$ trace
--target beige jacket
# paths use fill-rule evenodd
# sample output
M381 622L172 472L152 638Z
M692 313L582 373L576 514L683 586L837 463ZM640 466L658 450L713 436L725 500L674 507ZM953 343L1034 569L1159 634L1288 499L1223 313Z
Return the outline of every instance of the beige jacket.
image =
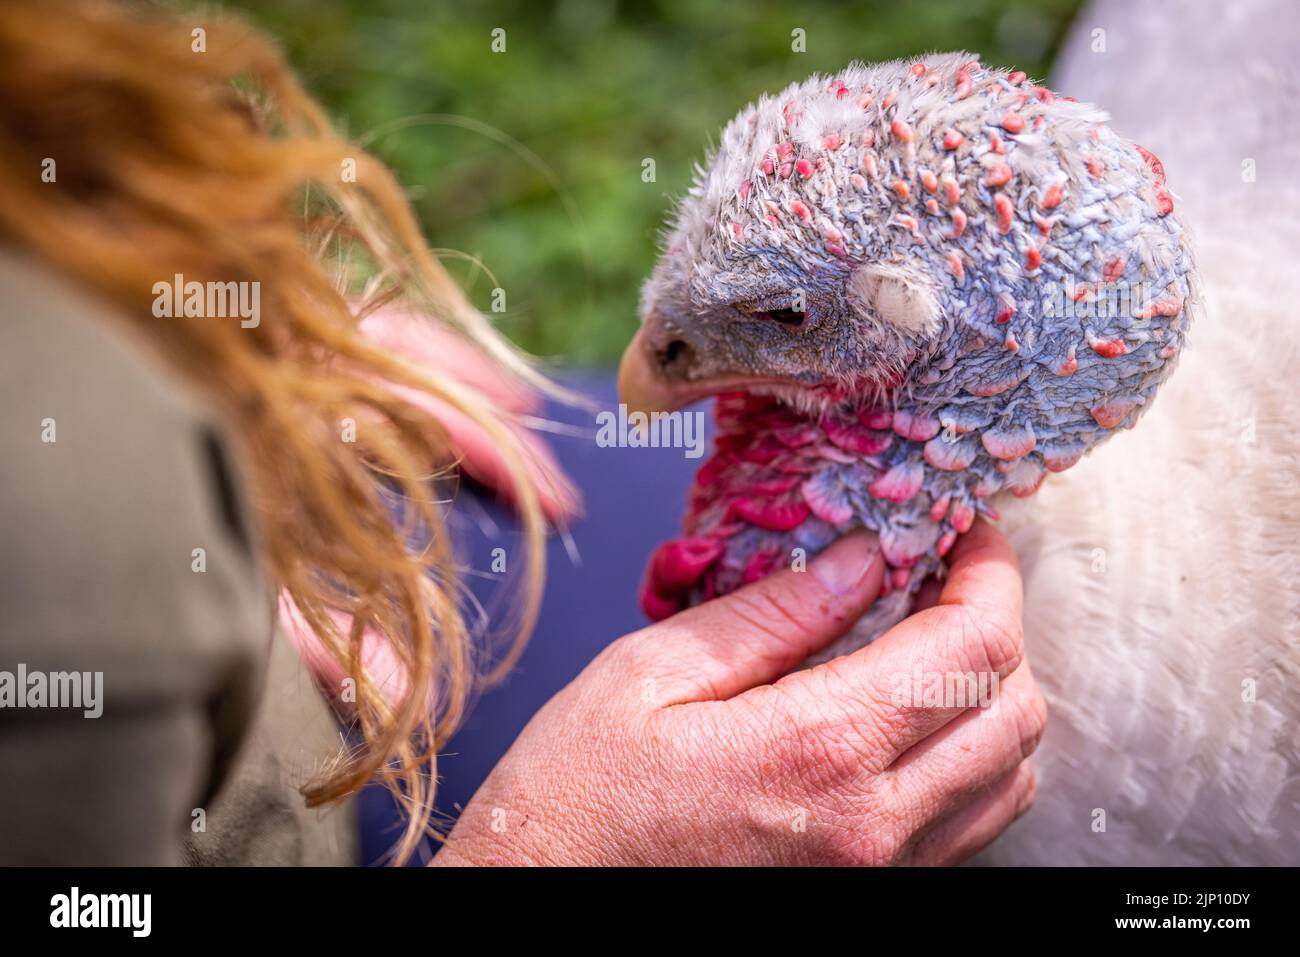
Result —
M0 864L321 864L354 862L358 845L352 807L308 812L296 788L341 744L335 720L290 646L273 632L273 598L256 560L256 540L227 438L196 398L114 325L110 310L43 266L0 248L0 693L7 672L12 694L18 673L83 672L102 672L101 716L92 719L77 707L22 707L0 695Z

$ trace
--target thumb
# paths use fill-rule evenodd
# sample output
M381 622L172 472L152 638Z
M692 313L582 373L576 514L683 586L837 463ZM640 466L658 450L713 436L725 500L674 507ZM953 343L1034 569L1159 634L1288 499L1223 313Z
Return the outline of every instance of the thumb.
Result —
M659 672L657 705L730 698L760 684L774 681L847 632L878 596L885 570L876 536L859 530L832 544L802 571L787 569L696 608L688 609L633 636L634 641L652 643L649 653L637 656L642 671L649 657Z

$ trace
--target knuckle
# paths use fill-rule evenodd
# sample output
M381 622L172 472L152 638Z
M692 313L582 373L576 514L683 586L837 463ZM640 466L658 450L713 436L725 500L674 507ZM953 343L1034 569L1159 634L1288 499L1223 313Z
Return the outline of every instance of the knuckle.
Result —
M780 707L770 709L763 735L776 764L800 791L808 795L819 795L830 791L860 767L860 762L837 739L838 735L828 726L824 715L800 696L791 695L778 685L772 687L771 693L783 699Z
M675 646L673 642L652 639L648 634L638 632L620 639L608 649L609 681L615 683L629 696L651 706L661 706L680 700L712 700L718 697L718 690L712 677L705 652L687 654L684 646Z
M818 666L827 690L824 700L844 702L834 723L834 734L839 740L838 754L853 759L851 768L842 764L837 768L842 772L879 774L885 770L902 747L911 720L903 707L891 699L886 689L856 681L846 671L849 659L840 658Z
M893 865L903 859L912 843L913 829L904 814L895 811L882 813L871 830L871 839L868 845L871 855L871 862L882 865Z
M751 714L748 725L770 772L769 780L779 779L803 800L839 802L841 795L861 793L870 778L885 764L870 740L823 702L827 700L821 695L793 694L781 682L746 694Z
M1015 796L1015 816L1019 817L1029 810L1036 800L1038 783L1034 766L1026 760L1017 771L1017 784Z
M635 632L619 638L605 647L593 661L591 666L601 670L611 672L621 677L633 676L645 670L646 660L646 648L640 632Z
M807 731L803 705L797 697L788 694L778 685L755 688L729 703L736 724L743 729L743 736L778 768L797 767L804 759L809 750L806 745Z
M905 837L889 813L879 807L868 811L844 816L825 842L821 863L845 866L884 866L896 863L905 852L907 844Z
M777 683L758 696L751 692L745 699L748 713L734 716L740 728L732 752L737 762L733 770L743 767L754 786L810 811L816 823L809 827L807 858L823 865L883 865L895 863L905 854L914 827L914 801L898 790L895 782L870 770L879 762L874 748L843 722L801 695L791 695Z
M620 692L624 696L650 701L666 688L669 679L677 679L680 666L673 654L666 651L666 643L650 641L645 632L636 632L620 638L606 647L590 665L601 678L598 683L601 695L608 691Z
M1022 755L1027 758L1037 747L1041 741L1046 729L1048 718L1048 710L1046 702L1037 685L1032 685L1023 696L1018 723Z
M897 863L912 852L924 822L933 817L935 809L930 799L918 789L906 790L900 787L899 779L890 779L890 793L880 801L877 846L885 863Z
M999 698L993 716L996 722L991 726L997 736L1000 750L1009 762L1014 754L1017 764L1024 761L1037 747L1045 730L1047 716L1046 705L1036 686L1015 683L1007 686L1006 691Z

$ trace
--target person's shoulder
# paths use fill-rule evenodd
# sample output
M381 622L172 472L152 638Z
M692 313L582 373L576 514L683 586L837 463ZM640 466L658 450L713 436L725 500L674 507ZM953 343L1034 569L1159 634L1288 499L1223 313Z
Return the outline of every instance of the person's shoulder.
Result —
M203 417L201 408L192 395L166 372L163 366L127 339L126 325L112 306L47 265L9 247L0 247L0 311L6 348L0 351L0 386L7 402L55 402L62 408L75 407L105 420L115 411L150 417L156 423Z
M205 652L242 658L255 649L263 655L270 624L270 603L256 559L255 539L232 450L219 423L197 395L124 332L129 326L104 302L46 266L8 249L0 252L0 324L5 340L0 356L0 394L5 412L0 418L0 488L0 610L6 646L37 649L46 657L143 657L160 652L165 660Z

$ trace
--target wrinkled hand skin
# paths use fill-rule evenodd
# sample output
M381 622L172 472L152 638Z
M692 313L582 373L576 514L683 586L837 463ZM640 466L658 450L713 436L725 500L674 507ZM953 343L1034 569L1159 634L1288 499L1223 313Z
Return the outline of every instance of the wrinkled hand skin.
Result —
M921 609L866 648L809 669L790 671L850 627L879 591L884 564L875 539L860 531L831 547L802 573L789 570L616 641L537 714L473 799L434 862L439 865L888 865L959 863L986 845L1032 805L1035 784L1028 758L1040 739L1047 718L1044 701L1022 656L1020 579L1014 555L1001 534L981 520L958 544L943 590L932 584L922 594ZM898 675L911 675L915 666L925 673L996 672L1000 683L993 708L913 707L896 695Z

